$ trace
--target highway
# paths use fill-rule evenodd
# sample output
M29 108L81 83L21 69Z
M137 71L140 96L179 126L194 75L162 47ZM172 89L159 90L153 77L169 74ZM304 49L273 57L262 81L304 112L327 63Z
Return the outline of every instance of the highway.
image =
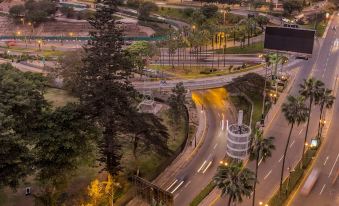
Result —
M265 203L278 188L279 184L284 146L285 146L289 130L289 126L282 113L279 112L271 124L266 127L265 132L265 136L275 136L275 141L276 149L271 157L267 161L260 164L259 169L256 200L256 206L261 201ZM307 61L301 62L294 66L300 69L291 90L289 94L296 95L298 92L300 83L302 83L302 80L312 75L316 78L324 81L327 87L332 88L333 83L336 76L336 70L338 66L338 48L334 48L334 42L338 37L338 33L330 29L324 39L320 39L315 42L315 47L313 57ZM286 159L285 170L285 178L288 174L288 167L294 168L301 156L305 132L305 124L303 124L294 128L292 135ZM319 111L318 107L314 107L311 116L310 126L308 138L308 143L313 136L315 136L317 131ZM220 206L224 205L226 200L223 198L220 199L216 198L215 205ZM246 206L251 205L251 199L245 199L240 205ZM335 15L331 27L338 24L339 17ZM333 149L330 151L332 158L337 155L338 149ZM248 164L249 168L254 169L254 162ZM338 190L336 192L338 195ZM300 201L299 204L294 205L300 205Z
M230 114L228 105L224 98L227 96L226 90L222 88L215 89L193 92L192 95L194 95L196 101L198 98L198 104L203 104L205 108L203 112L206 112L207 122L208 127L204 142L196 154L187 166L176 175L176 179L169 179L167 183L161 186L166 189L170 187L177 178L179 181L184 181L182 185L174 192L174 205L188 205L191 201L201 190L204 187L211 181L219 164L220 160L222 160L225 154L226 142L226 121L233 119ZM174 184L168 191L173 191L178 184Z
M337 124L339 120L339 102L336 100L332 110L333 118L330 122L328 133L325 139L324 144L316 161L314 167L320 170L320 175L313 189L307 197L298 194L291 205L297 206L302 204L312 206L320 205L325 206L339 205L339 186L337 180L334 184L333 181L338 172L339 166L339 144ZM332 88L335 83L336 90L338 88L339 60L339 45L333 43L339 40L339 32L337 31L329 30L328 35L330 37L325 40L326 48L330 47L328 53L323 53L321 58L323 60L314 74L316 76L320 76L325 83L327 87ZM338 28L339 17L336 16L332 25L336 24ZM338 90L334 94L338 100ZM333 82L333 78L336 78L336 83Z

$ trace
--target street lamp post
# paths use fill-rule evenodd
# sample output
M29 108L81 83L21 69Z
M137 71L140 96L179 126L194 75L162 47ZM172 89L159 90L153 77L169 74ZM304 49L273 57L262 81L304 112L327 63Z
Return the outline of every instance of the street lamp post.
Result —
M37 41L38 45L39 51L41 51L41 48L42 40L39 40Z
M266 95L267 79L268 62L266 56L265 59L265 80L264 84L263 97L262 108L261 123L262 127L264 127L265 115L264 116L265 111ZM264 55L260 54L259 57L260 58L264 58Z

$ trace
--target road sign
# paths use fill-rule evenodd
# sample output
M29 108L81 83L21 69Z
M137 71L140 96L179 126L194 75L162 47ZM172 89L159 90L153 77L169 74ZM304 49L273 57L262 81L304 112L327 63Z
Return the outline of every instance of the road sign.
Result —
M265 36L264 49L269 51L278 52L301 55L302 56L311 56L313 52L314 39L315 35L315 30L301 29L297 28L281 27L273 27L270 26L266 27Z

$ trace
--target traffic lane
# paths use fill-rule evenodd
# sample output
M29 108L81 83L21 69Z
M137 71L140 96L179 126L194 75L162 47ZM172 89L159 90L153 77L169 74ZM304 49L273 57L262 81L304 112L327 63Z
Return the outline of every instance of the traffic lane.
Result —
M184 172L185 168L191 167L191 166L197 157L198 156L202 156L207 155L203 153L206 149L206 139L210 139L213 138L215 131L216 130L215 125L211 124L213 125L207 127L206 130L205 139L203 143L197 152L192 158L191 162L187 164L182 168L175 174L173 174L174 178L169 178L166 183L164 183L162 187L168 190L172 191L172 190L171 186L176 187L176 185L172 185L176 180L180 182L184 179L186 181L188 178ZM215 119L215 115L213 114L213 110L209 105L207 99L205 98L206 92L204 91L194 91L196 92L192 92L192 98L195 103L200 105L204 107L204 109L200 112L204 112L206 116L207 125L210 125L211 120L212 122L216 121Z
M259 201L262 201L266 199L268 195L272 194L274 191L274 186L278 185L280 178L283 150L284 152L284 147L277 147L277 148L273 153L271 158L265 162L261 161L259 165L258 178L259 184L257 184L257 196L256 201L259 205ZM288 133L288 129L289 127L281 112L276 118L273 123L267 136L274 136L275 138L274 144L277 145L285 145ZM288 155L286 159L286 169L295 158L295 156L301 157L302 148L297 148L296 145L303 145L303 137L300 132L305 125L296 126L296 127L293 131L290 144L289 146ZM244 202L238 205L248 205L251 203L251 199L244 198ZM255 166L255 162L250 162L247 167L254 171ZM216 205L222 206L226 200L222 198ZM285 172L285 177L287 176L288 172ZM294 151L292 155L291 151Z
M314 72L314 76L318 79L322 80L325 84L326 87L331 88L333 84L334 70L335 72L338 61L338 47L334 46L334 42L337 37L337 33L336 35L332 33L328 39L322 44L324 44L323 48L321 52L322 54L317 63L317 66Z
M274 143L277 149L273 152L272 157L267 160L267 162L261 162L259 168L258 177L259 183L257 187L256 201L259 205L259 201L266 201L278 188L280 179L282 162L283 154L287 139L290 126L287 122L282 112L279 112L268 129L266 135L267 137L271 136L275 137ZM306 124L302 124L294 127L289 145L288 152L286 157L284 173L284 178L286 178L288 174L287 168L289 167L293 168L301 158L302 149L304 144L304 139ZM302 83L304 79L308 77L311 71L308 66L312 64L315 60L311 61L306 61L301 69L304 70L299 72L295 82L294 82L292 87L294 90L290 93L298 93L300 84ZM308 138L314 137L316 133L318 120L315 118L310 119L310 126L308 136ZM239 204L244 206L250 204L251 199L245 198L243 203ZM248 167L254 171L255 163L250 163ZM318 116L317 109L313 109L312 116ZM223 205L224 199L221 199L216 205Z
M267 201L270 196L278 189L281 172L281 168L283 153L283 147L286 143L286 139L288 134L288 125L279 126L279 122L285 122L283 115L280 111L277 118L279 120L274 120L273 125L274 126L269 129L268 136L276 136L275 144L277 148L273 155L266 164L264 163L260 170L262 171L259 175L259 182L261 178L264 182L258 184L257 197L256 196L257 202L262 201ZM324 60L323 58L319 58L322 53L328 54L330 50L328 43L331 39L330 33L325 39L323 43L321 40L316 41L314 50L315 58L312 58L304 62L302 69L297 76L293 86L290 93L294 95L298 94L299 89L298 85L302 83L303 79L307 79L311 73L311 71L317 70L318 63L321 64ZM294 128L294 137L297 131L299 137L293 141L293 135L289 146L288 156L287 154L286 159L286 166L284 171L285 177L288 175L288 171L286 171L289 166L294 166L300 160L304 139L304 135L302 130L306 130L300 127ZM318 118L313 118L310 122L310 131L308 137L310 138L316 134L318 120L315 120ZM246 198L241 205L246 205L250 204L250 200ZM316 108L314 108L312 115L318 117ZM222 200L216 205L223 205ZM330 78L330 73L326 77ZM281 138L279 137L284 136Z
M219 161L224 157L225 153L226 141L219 141L218 145L216 146L215 153L215 158L211 166L210 167L204 174L200 172L199 174L197 171L199 166L192 170L193 175L192 177L187 184L189 184L188 186L183 188L182 190L178 192L177 196L173 197L175 198L175 205L189 205L189 204L201 191L213 178L219 165ZM226 140L225 136L223 134L222 136L218 136L222 139ZM183 198L185 200L179 200Z
M339 121L339 115L334 115L339 113L339 102L335 102L333 109L333 119L328 132L328 136L324 138L326 138L322 149L320 154L316 161L314 168L319 168L321 171L318 180L315 184L309 195L310 196L302 196L299 192L292 204L297 206L302 204L313 206L319 205L320 204L326 206L339 205L339 188L338 179L334 185L333 183L333 179L337 172L339 168L338 164L339 152L338 150L339 146L339 140L337 137L337 126L335 123ZM339 94L339 90L338 89L336 96Z
M204 144L199 150L198 154L192 159L191 163L180 172L179 176L186 177L186 180L183 186L174 195L175 205L189 205L190 201L200 192L202 188L206 186L210 181L214 175L218 162L223 158L225 154L226 140L225 136L226 126L226 116L225 112L220 109L223 108L227 108L217 104L217 108L213 101L213 97L209 97L212 99L204 99L204 106L206 109L209 128ZM208 159L211 154L214 155L213 162L206 170L203 175L202 172L197 172L204 162L204 161ZM210 90L206 93L212 93L216 90Z

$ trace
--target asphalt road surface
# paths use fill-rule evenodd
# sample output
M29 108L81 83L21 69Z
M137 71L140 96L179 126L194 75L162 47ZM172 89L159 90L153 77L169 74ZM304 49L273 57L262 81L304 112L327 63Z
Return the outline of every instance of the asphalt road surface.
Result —
M339 103L337 99L333 107L333 118L330 123L328 134L325 138L323 147L315 163L314 168L320 170L320 174L318 179L310 193L307 197L298 194L292 204L296 206L302 205L317 206L315 205L330 206L339 205L339 186L338 181L334 181L339 169L339 145L338 132L339 110ZM325 82L326 86L331 88L334 85L333 78L336 78L336 86L338 89L339 51L339 45L333 44L339 37L339 31L329 30L328 33L328 38L325 39L325 43L326 51L319 57L322 61L314 75L321 78ZM339 17L336 16L331 26L336 25L338 28ZM337 91L335 95L338 100L339 91Z
M214 175L219 163L223 158L225 154L226 142L226 121L230 119L229 113L226 111L227 103L224 99L226 95L226 89L221 88L196 92L192 93L195 95L195 99L199 99L200 104L203 104L205 109L201 112L206 112L207 122L208 127L204 142L198 152L187 166L175 176L181 181L184 181L182 185L174 192L174 203L179 206L188 205L191 201L201 190L204 187L209 183ZM162 186L163 188L167 188L172 185L175 179L169 180L167 184ZM174 186L170 189L173 190Z
M300 83L306 78L312 75L317 79L323 80L327 87L331 88L336 77L336 70L338 66L338 48L334 46L334 42L338 37L338 33L330 29L329 30L325 38L316 40L313 57L307 61L301 62L295 66L300 69L298 74L291 90L289 94L296 95L298 92ZM271 136L275 137L275 141L276 149L273 153L272 157L265 162L260 163L259 169L256 199L256 206L261 201L265 203L278 188L279 184L281 171L283 152L289 132L289 126L282 113L280 111L276 116L271 125L266 128L266 136ZM288 167L293 168L297 163L301 157L302 150L305 132L305 123L294 128L291 138L290 144L288 149L284 171L284 179L288 174ZM319 108L314 106L312 111L308 139L308 143L312 137L316 136L319 118ZM325 158L330 155L331 157L335 159L338 151L338 147L334 148L330 151L325 150L330 153ZM220 206L225 205L227 198L222 198L214 204ZM246 206L251 205L251 199L245 199L240 205ZM339 17L335 16L330 27L338 24ZM254 170L254 163L250 163L248 167ZM318 184L322 187L327 180L322 180L325 181ZM326 196L324 195L321 201L325 201ZM324 191L329 194L333 190ZM336 195L338 195L338 190L336 190ZM338 116L337 112L334 116ZM305 206L309 204L301 204ZM315 188L315 191L320 191ZM301 205L300 202L296 205ZM323 205L321 204L314 204L315 205Z

